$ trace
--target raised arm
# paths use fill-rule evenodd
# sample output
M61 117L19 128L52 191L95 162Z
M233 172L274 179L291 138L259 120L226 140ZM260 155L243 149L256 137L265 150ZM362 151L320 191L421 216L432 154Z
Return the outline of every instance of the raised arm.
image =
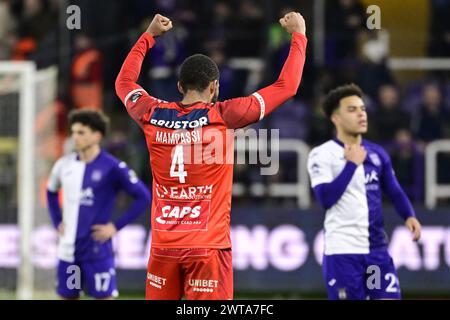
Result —
M159 100L151 96L137 83L142 65L144 59L149 50L153 47L155 42L154 38L163 34L172 28L172 22L167 18L161 15L156 14L145 33L139 39L133 47L126 58L118 75L115 84L116 93L124 104L129 114L136 122L140 123L143 115L153 106L157 104Z
M280 19L280 24L288 33L292 34L291 44L289 54L278 79L272 84L256 92L249 96L227 100L217 104L218 110L229 127L234 128L243 127L252 123L260 120L269 114L286 101L295 95L300 84L301 79L306 56L306 49L307 43L305 22L300 13L294 12L290 12Z

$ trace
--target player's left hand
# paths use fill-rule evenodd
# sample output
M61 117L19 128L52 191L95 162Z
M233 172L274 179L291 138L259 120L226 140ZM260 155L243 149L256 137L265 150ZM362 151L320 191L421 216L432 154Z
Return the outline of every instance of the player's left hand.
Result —
M417 241L420 239L421 233L421 225L419 221L414 217L410 217L406 220L405 224L408 229L413 233L413 241Z
M284 29L289 33L292 34L293 32L297 32L302 34L305 35L306 33L306 28L305 21L303 17L300 13L296 12L290 12L280 19L279 18L279 22Z
M92 235L93 239L102 243L108 240L114 236L117 232L117 230L114 224L112 223L109 223L105 224L101 224L93 225L91 229L93 230Z
M146 31L149 34L154 37L160 36L161 35L173 28L172 21L168 18L159 14L156 14L153 19Z

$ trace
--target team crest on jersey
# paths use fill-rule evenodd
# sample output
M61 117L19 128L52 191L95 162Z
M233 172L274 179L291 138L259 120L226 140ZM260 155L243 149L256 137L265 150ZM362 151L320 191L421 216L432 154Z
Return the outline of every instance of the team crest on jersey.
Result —
M378 155L379 154L374 153L370 153L369 156L369 157L373 163L374 165L379 166L381 165L381 161Z
M95 198L93 190L91 187L88 187L88 188L81 190L80 199L80 205L88 206L92 206L94 203L94 198Z
M92 172L91 179L92 181L97 182L101 180L102 178L102 172L99 170L95 170Z

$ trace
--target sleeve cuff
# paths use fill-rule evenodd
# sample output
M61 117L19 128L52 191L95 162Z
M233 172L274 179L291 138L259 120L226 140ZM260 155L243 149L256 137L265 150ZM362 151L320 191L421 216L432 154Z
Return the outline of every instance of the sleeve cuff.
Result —
M297 38L302 39L302 40L307 42L308 39L307 39L306 35L303 34L298 32L293 32L292 35L293 38Z
M415 218L416 218L416 216L415 212L411 212L407 213L404 217L404 221L407 222L405 221L412 217Z
M114 221L116 222L112 222L115 227L117 232L121 230L124 226L121 224L119 224L119 221Z
M344 168L344 170L348 170L353 172L354 171L357 169L358 165L355 163L351 161L348 161L348 159Z
M148 44L148 48L150 48L154 46L155 42L155 41L154 37L149 34L150 33L144 32L141 37L141 39L144 39Z

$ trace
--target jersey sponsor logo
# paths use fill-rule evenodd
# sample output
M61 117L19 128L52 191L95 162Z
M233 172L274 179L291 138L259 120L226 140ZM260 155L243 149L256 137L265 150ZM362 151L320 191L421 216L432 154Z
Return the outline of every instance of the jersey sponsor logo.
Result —
M374 170L370 171L372 172L366 174L365 177L366 190L371 191L378 191L379 189L379 183L378 173Z
M365 182L366 184L370 184L374 182L378 182L379 181L377 172L374 170L370 171L372 172L366 174L365 177Z
M155 230L176 232L189 231L206 231L210 210L210 200L194 201L162 200L158 200L154 214L157 217L155 218L156 224L154 228Z
M208 115L209 109L195 109L190 112L186 114L180 113L177 109L160 108L156 108L149 122L152 125L164 128L177 130L180 129L193 129L198 128L209 125L210 123Z
M172 187L161 185L157 183L155 184L156 188L155 191L158 198L166 198L182 200L210 200L213 192L213 184L202 186L196 186L180 187L174 186Z
M193 129L208 125L209 121L207 117L202 117L197 120L190 121L184 120L180 121L162 120L152 119L150 120L150 124L160 127L161 127L169 129Z
M94 203L94 198L95 198L93 190L91 187L87 187L89 188L84 189L81 191L80 200L80 205L88 206L92 206Z

